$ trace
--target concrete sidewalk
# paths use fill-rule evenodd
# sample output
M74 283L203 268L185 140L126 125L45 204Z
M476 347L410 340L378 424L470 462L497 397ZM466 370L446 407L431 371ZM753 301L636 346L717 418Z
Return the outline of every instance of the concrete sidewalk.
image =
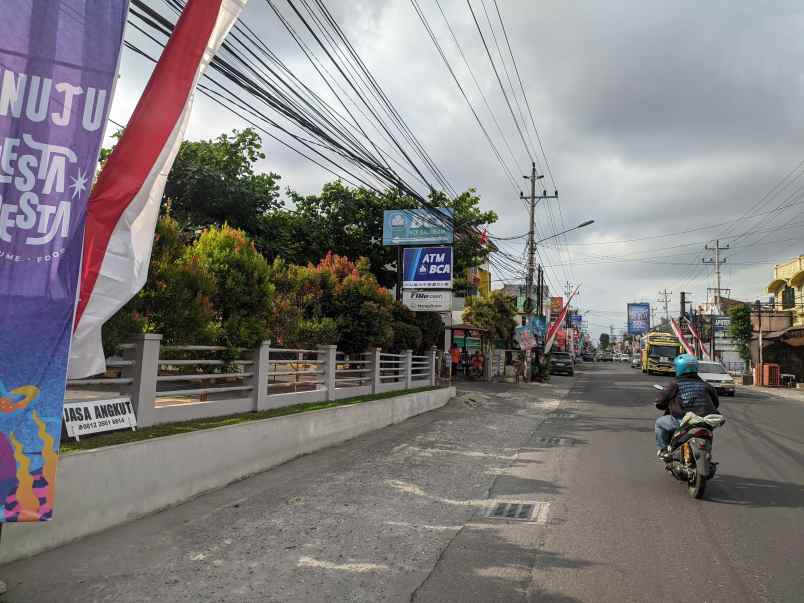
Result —
M456 398L445 407L394 426L296 460L187 503L0 569L10 591L2 601L244 601L452 601L521 599L534 593L530 569L539 560L559 563L538 546L546 524L561 516L560 505L541 505L530 522L490 520L483 515L498 501L555 502L560 493L560 460L573 451L549 440L550 422L559 420L573 379L554 377L552 385L467 383Z
M804 389L798 389L766 387L751 385L743 385L737 384L736 389L737 395L751 393L753 393L798 401L804 403Z

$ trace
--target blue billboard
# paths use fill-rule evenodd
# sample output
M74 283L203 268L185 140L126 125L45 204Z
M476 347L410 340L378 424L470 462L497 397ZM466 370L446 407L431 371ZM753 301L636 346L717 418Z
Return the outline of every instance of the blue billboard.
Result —
M410 289L452 289L452 247L422 247L420 248L405 248L403 256L403 288Z
M650 328L650 303L632 303L627 305L627 313L628 335L641 335L646 333Z
M582 315L578 314L572 314L568 316L569 326L575 328L580 328L582 324L583 319Z
M453 210L448 208L438 208L438 212L424 209L384 210L383 245L393 246L439 244L451 244L453 240L453 230L452 226Z

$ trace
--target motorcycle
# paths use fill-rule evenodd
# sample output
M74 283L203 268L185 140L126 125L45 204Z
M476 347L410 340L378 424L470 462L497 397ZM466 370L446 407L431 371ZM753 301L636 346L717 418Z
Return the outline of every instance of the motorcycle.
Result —
M679 426L672 436L668 452L664 455L665 469L680 481L687 483L688 493L691 497L698 499L703 497L706 487L706 483L715 476L718 464L712 460L713 430L725 424L725 418L720 414L710 414L704 417L688 412L683 418ZM662 385L654 385L655 389L662 390Z

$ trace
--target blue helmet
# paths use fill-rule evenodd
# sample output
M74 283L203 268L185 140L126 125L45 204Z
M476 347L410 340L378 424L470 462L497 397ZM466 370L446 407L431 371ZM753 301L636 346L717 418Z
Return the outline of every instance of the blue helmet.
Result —
M690 354L682 354L675 357L674 362L676 376L679 377L685 374L692 374L698 372L698 359L694 356Z

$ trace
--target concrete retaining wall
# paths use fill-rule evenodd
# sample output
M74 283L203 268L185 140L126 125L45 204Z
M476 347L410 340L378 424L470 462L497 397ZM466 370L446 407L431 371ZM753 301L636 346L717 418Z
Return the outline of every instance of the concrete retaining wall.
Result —
M39 524L5 524L0 545L0 564L26 557L184 501L203 492L220 487L246 476L260 472L304 454L325 448L443 406L456 392L451 387L351 405L245 423L65 455L59 462L54 520Z

